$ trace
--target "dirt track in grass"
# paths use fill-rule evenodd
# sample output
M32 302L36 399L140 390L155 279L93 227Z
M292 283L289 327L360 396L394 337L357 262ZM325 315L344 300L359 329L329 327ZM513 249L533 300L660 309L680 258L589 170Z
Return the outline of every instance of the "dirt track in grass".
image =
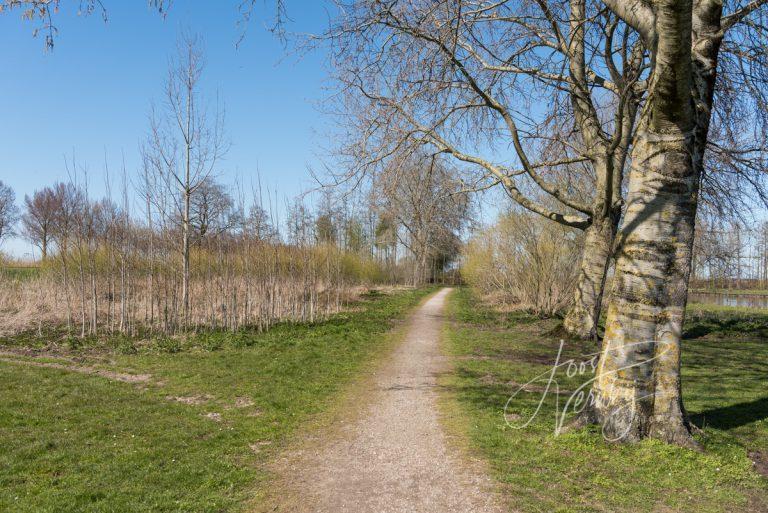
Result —
M411 316L403 341L369 381L369 386L357 393L354 402L361 405L326 433L316 434L317 438L286 455L278 465L285 494L277 499L270 510L309 513L399 513L404 512L455 513L502 512L489 479L477 462L469 461L448 443L448 437L440 422L438 409L437 375L446 368L446 360L439 351L445 299L451 290L443 289L434 295Z

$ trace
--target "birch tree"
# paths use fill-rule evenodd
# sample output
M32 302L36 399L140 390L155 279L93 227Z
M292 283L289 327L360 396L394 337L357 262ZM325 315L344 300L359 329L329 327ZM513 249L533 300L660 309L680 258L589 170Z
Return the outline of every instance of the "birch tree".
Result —
M680 346L689 279L696 214L716 82L718 47L728 28L764 4L759 0L724 17L720 2L665 0L620 2L605 0L605 4L640 34L651 52L652 66L645 104L640 117L632 151L625 218L617 242L616 272L608 306L605 337L590 403L582 419L599 423L608 438L630 441L651 437L682 445L692 446L691 428L682 402L680 372Z

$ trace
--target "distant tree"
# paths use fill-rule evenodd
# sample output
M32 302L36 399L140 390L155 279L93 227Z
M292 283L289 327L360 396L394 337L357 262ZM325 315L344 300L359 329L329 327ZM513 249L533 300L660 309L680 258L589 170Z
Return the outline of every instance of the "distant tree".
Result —
M199 241L208 236L221 234L231 229L238 224L237 214L234 210L234 202L223 186L209 176L197 189L191 200L191 221L196 238Z
M336 224L331 214L327 213L320 213L315 220L315 234L318 243L325 244L336 245L338 238L338 233Z
M40 249L43 261L47 258L53 234L53 226L57 215L60 209L60 199L52 188L47 187L35 192L32 196L25 196L25 212L22 217L22 233L29 241Z
M414 284L424 283L434 278L430 271L443 269L458 256L459 244L459 235L469 220L470 214L469 196L459 193L461 186L457 170L447 165L447 161L437 155L429 155L418 152L395 156L380 176L376 185L380 192L379 210L394 221L394 225L404 228L392 230L398 241L411 253L414 260L412 279ZM442 269L434 269L439 264Z
M318 244L339 245L343 227L341 225L342 217L341 213L344 208L339 206L339 199L335 197L333 189L325 189L322 193L322 198L318 205L314 223L315 239Z
M288 227L288 234L289 242L297 246L302 246L311 244L312 230L312 216L305 204L298 198L289 208L287 221Z
M86 201L85 197L82 191L70 183L59 182L52 186L53 196L53 201L57 204L57 209L51 227L51 240L55 242L60 252L66 253L68 248L68 242L72 236L74 231L76 219L80 213Z
M397 234L399 228L394 216L387 212L379 212L373 232L375 250L378 259L383 262L389 274L390 280L395 281L398 237ZM373 208L376 208L375 203Z
M59 182L53 185L52 189L57 208L50 231L51 241L56 244L58 251L58 256L61 262L65 293L67 317L67 328L70 329L72 325L72 308L70 292L70 282L68 256L71 249L71 242L78 226L78 219L85 208L86 200L84 193L72 184Z
M259 241L276 242L279 234L270 219L269 213L260 205L254 204L250 209L248 214L243 221L245 233Z
M6 238L14 234L14 224L18 221L18 208L15 204L15 193L11 188L0 181L0 244Z
M361 253L365 249L367 244L366 235L362 224L357 218L352 218L347 221L345 228L345 246L347 250L357 253Z

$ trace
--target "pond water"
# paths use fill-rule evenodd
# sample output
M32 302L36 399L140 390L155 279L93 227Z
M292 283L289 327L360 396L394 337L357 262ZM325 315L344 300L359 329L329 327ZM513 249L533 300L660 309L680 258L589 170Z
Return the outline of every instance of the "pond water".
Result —
M708 304L713 304L722 306L743 307L768 309L768 295L748 294L707 293L701 292L693 292L689 294L689 303L694 302Z

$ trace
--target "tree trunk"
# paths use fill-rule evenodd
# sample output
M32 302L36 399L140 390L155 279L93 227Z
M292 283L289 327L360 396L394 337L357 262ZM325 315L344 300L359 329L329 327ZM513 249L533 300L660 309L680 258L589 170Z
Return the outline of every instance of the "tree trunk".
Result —
M617 215L606 218L595 219L591 225L585 230L585 239L573 304L564 321L564 328L572 336L583 339L594 339L597 335L596 329L600 314L606 276L611 256L617 225Z
M182 322L185 329L188 327L189 321L190 306L189 297L190 259L190 193L187 187L184 192L184 207L182 231Z
M625 223L619 236L620 243L606 326L606 332L596 381L593 388L596 418L609 438L630 441L652 436L674 443L687 444L690 438L680 395L680 339L686 300L696 205L696 178L690 155L690 139L645 131L633 152L633 162Z
M64 283L66 308L67 320L67 333L69 334L72 328L73 319L69 278L67 258L68 246L64 240L60 242L59 252L62 262L63 277Z
M693 164L700 178L704 171L704 160L714 100L719 54L723 36L722 25L722 16L723 6L722 2L711 1L697 3L694 10L693 25L692 58L693 70L694 97L696 104L696 128Z
M613 255L616 235L621 215L621 187L627 154L627 144L615 149L612 155L606 155L596 159L593 164L597 179L596 188L598 192L593 202L592 211L592 222L585 230L584 244L573 304L564 321L564 328L572 336L582 339L597 339L597 327L601 312L607 272ZM636 114L636 106L633 104L627 108L632 110L625 118L625 133L630 134Z
M616 133L616 144L608 144L601 134L601 121L592 99L586 68L585 46L586 4L585 0L571 0L569 70L572 81L570 96L576 124L579 128L585 147L590 148L596 179L596 193L591 210L591 223L585 230L584 244L573 304L564 321L564 328L570 335L583 339L596 339L606 277L612 255L615 237L621 215L620 202L625 163L638 108L635 94L627 90L624 104L620 110L621 114Z
M658 438L667 442L690 446L694 445L681 399L680 362L680 343L690 269L699 177L693 162L694 112L692 99L691 32L691 1L660 0L653 3L655 37L653 78L633 149L625 218L618 238L616 268L608 311L605 337L592 393L591 419L602 425L604 435L610 440L633 441L648 437Z

